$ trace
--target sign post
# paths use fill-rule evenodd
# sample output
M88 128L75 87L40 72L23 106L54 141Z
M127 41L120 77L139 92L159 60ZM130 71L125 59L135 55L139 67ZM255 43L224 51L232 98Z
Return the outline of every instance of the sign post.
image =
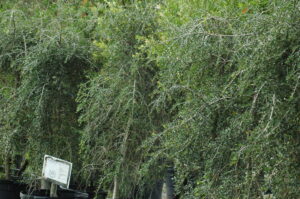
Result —
M70 179L71 175L72 167L72 163L64 160L47 155L45 155L44 160L42 175L43 179L47 180L47 181L51 182L50 197L57 197L57 185L59 185L65 188L69 188Z

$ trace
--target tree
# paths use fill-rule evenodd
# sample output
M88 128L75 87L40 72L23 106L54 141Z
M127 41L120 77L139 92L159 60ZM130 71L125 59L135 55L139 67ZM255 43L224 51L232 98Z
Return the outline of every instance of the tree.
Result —
M79 83L85 81L84 71L88 68L92 66L91 57L92 44L90 36L93 29L94 22L85 18L80 14L81 10L71 4L58 2L58 3L47 4L47 9L43 8L44 4L37 4L23 10L21 8L8 11L3 14L2 22L3 26L1 38L1 52L2 70L17 80L12 80L14 87L11 91L3 97L6 114L1 114L2 118L6 142L16 145L12 143L23 144L18 150L26 152L30 160L30 165L31 171L40 173L43 157L46 153L74 162L75 168L75 174L79 169L81 164L78 155L78 147L80 136L79 130L80 128L77 121L76 106L75 100ZM15 143L15 139L20 140ZM13 153L17 150L11 150ZM33 12L34 16L30 16ZM8 26L6 22L10 22Z
M79 105L78 109L81 114L80 120L85 127L83 132L82 149L86 159L87 174L92 175L96 173L101 185L109 188L114 178L115 188L115 197L131 197L138 188L143 193L143 185L144 181L139 181L139 173L141 164L144 160L144 153L140 149L141 143L157 128L154 123L154 112L151 111L150 106L152 98L152 92L156 84L155 76L156 72L156 66L148 59L148 55L143 50L146 38L153 36L156 27L155 22L156 15L152 10L152 4L136 3L125 7L112 3L105 10L103 15L99 20L99 39L96 44L102 48L102 53L97 57L103 61L103 65L96 73L92 73L89 81L82 86L78 99Z
M181 5L173 1L168 1L173 7L166 7L162 9L162 15L169 17L161 23L165 26L169 23L169 28L162 33L162 41L151 41L149 47L160 70L158 79L159 83L157 100L153 103L157 108L170 113L171 120L166 122L164 132L151 138L148 147L152 146L153 140L161 140L161 149L154 152L152 156L163 153L174 162L176 171L177 190L183 198L255 198L260 197L270 186L277 197L297 197L297 188L299 183L295 176L300 176L296 168L300 162L294 158L297 153L297 147L299 140L296 135L299 130L296 124L299 120L297 112L299 105L298 85L299 77L299 65L297 59L299 51L298 26L296 9L298 2L277 2L271 5L265 2L249 1L245 4L231 4L221 7L222 2L218 0L213 9L199 4L201 13L185 13L183 9L196 9L195 4L187 2ZM176 8L182 15L168 15Z

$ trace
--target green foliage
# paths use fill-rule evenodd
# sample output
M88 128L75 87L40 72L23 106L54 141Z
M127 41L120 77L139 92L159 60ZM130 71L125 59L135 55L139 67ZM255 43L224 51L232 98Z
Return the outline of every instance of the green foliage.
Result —
M226 6L222 12L212 12L208 14L195 16L191 15L187 20L179 16L170 15L171 21L174 25L162 35L172 36L162 44L153 40L149 47L160 69L158 93L155 108L164 110L170 113L172 120L165 124L165 129L162 134L151 140L161 139L162 148L155 153L167 152L166 156L173 159L177 173L177 191L185 198L260 198L265 190L271 187L276 197L281 198L285 197L292 198L298 197L299 179L299 161L294 158L298 156L299 144L299 87L298 83L299 79L299 38L295 35L299 34L298 8L299 4L295 2L274 2L274 4L259 4L252 1L246 3L253 6L252 13L242 13L238 16L232 17L232 10L238 7ZM167 7L165 13L175 10ZM145 146L152 147L152 141Z
M156 182L162 180L165 167L175 166L176 191L180 198L262 198L265 191L270 188L276 198L299 198L299 154L300 149L299 124L300 94L299 90L300 64L299 13L300 5L298 1L236 0L225 0L210 1L206 0L116 1L30 1L0 1L0 109L0 130L3 156L27 152L34 172L38 172L44 153L61 157L74 162L76 174L86 180L86 184L95 181L107 190L112 189L114 177L118 180L120 197L144 198Z
M27 51L27 46L30 46L32 42L32 37L31 32L34 27L28 27L22 22L25 18L22 12L18 10L14 10L10 11L1 12L0 30L1 28L0 47L0 107L2 111L0 115L1 151L1 159L13 159L14 155L23 154L26 143L24 139L24 134L16 129L22 127L16 125L15 111L16 105L16 99L17 91L20 85L21 77L21 69L22 61Z
M153 120L153 114L150 109L149 105L152 99L151 94L156 84L154 77L157 69L155 65L147 59L147 54L141 50L145 44L145 39L155 32L155 14L149 5L146 7L142 4L137 3L135 6L124 8L115 4L110 5L99 20L98 30L99 40L96 44L102 48L102 54L96 58L103 60L103 65L96 74L91 75L90 81L83 85L77 99L79 103L78 110L81 114L80 120L84 125L83 137L81 145L83 154L86 158L87 168L87 175L93 176L97 173L101 185L108 187L111 185L113 176L117 175L120 182L120 192L121 196L130 196L138 184L138 172L144 155L142 151L139 151L139 147L145 138L149 136L154 129Z
M10 92L3 94L3 103L5 114L1 114L1 119L3 116L3 126L7 127L3 133L10 137L14 136L17 140L11 140L7 142L15 146L21 144L18 149L13 150L13 152L25 154L27 152L30 158L30 166L39 175L44 154L49 154L69 160L75 163L75 171L81 166L78 156L78 145L80 136L79 131L80 128L77 121L76 106L75 100L79 83L85 81L84 71L92 66L90 58L91 56L92 44L91 39L86 37L91 35L93 28L92 16L87 19L83 19L78 9L67 4L52 4L50 9L44 10L38 10L34 7L29 7L33 10L28 9L24 12L20 10L8 10L2 15L1 22L3 26L1 37L1 70L6 74L4 77L3 91ZM28 16L32 11L36 11L34 16ZM11 83L6 80L10 77L13 79ZM9 85L10 91L5 90Z

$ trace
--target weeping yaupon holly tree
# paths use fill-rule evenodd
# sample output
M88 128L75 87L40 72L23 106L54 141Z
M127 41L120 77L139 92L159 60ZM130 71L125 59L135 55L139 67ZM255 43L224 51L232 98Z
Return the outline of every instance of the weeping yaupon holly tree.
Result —
M84 125L81 154L85 155L87 171L93 170L100 175L100 184L114 187L114 195L130 196L145 183L146 179L150 181L151 177L159 180L162 176L148 171L154 164L158 168L159 163L174 165L177 195L182 198L260 198L268 189L277 197L298 198L299 178L299 113L299 1L259 1L251 0L242 2L234 1L185 1L167 0L158 2L150 9L141 9L139 4L120 6L115 2L108 3L99 24L100 40L96 43L104 51L96 56L105 63L98 72L92 74L89 82L83 85L78 99L81 116L80 120Z
M276 198L299 198L300 104L299 80L300 74L300 4L298 0L281 0L209 1L205 0L109 1L45 1L39 2L20 0L6 5L0 4L1 15L0 22L0 108L1 154L8 170L13 156L26 154L31 170L39 174L43 155L49 154L74 162L76 172L87 180L95 181L107 190L111 190L114 198L147 198L155 186L163 179L165 167L174 166L175 191L179 198L189 199L208 198L263 198L265 191L272 192Z
M1 144L1 159L5 169L5 179L11 179L11 168L17 166L18 168L20 162L13 166L12 164L17 156L24 156L24 149L26 146L26 140L24 134L24 129L26 125L26 120L21 121L16 119L16 114L20 118L24 117L24 112L20 111L16 111L16 106L17 92L21 84L22 62L27 53L27 49L34 43L32 32L35 28L34 26L26 26L29 24L22 23L26 18L21 10L11 10L11 4L2 4L1 17L0 24L1 28L0 45L0 105L1 109L0 120L0 128L1 136L0 140Z
M1 30L5 34L1 34L1 70L9 74L4 80L7 85L3 86L1 100L6 100L5 106L5 114L1 114L1 127L5 135L2 139L17 137L22 146L19 150L24 152L30 164L31 171L39 175L44 155L48 154L68 160L74 163L75 172L80 166L78 154L79 135L75 100L78 89L78 84L84 81L84 71L91 66L91 41L88 37L93 29L93 18L82 14L80 9L72 4L56 2L58 3L33 4L22 2L28 6L25 10L16 4L14 10L7 10L1 19L6 26ZM14 140L10 138L7 142L14 145ZM14 89L9 89L10 83Z
M153 104L157 108L170 113L171 121L165 123L163 132L152 137L145 147L150 147L159 140L162 148L154 152L152 156L162 155L172 160L175 166L176 191L183 198L187 199L198 198L262 198L267 189L277 198L298 198L300 185L299 158L299 122L300 94L299 89L300 67L299 63L300 43L299 1L226 1L204 2L170 1L161 7L161 16L165 17L160 22L160 40L148 40L148 51L157 62L159 70L157 97Z
M115 2L106 3L102 16L100 17L97 31L99 38L96 43L102 50L102 53L94 55L99 59L102 60L103 66L99 67L99 71L92 73L89 81L83 85L77 99L79 104L78 110L81 114L80 120L84 126L82 142L82 154L85 158L86 165L85 170L87 175L96 177L95 180L107 189L113 189L113 198L123 198L132 197L137 192L142 193L145 188L151 187L151 180L147 181L140 181L140 177L139 173L141 165L144 160L144 152L139 149L142 142L154 132L156 128L154 114L150 107L152 99L152 92L156 85L155 76L157 70L155 65L148 57L147 53L143 50L146 38L152 36L156 29L156 22L155 7L151 4L142 3L126 4L119 4ZM143 198L140 194L137 198Z

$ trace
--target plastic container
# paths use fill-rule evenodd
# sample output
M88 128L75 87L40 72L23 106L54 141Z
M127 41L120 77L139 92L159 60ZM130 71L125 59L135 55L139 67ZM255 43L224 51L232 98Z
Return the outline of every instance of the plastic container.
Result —
M87 193L82 192L74 190L68 189L62 189L58 191L58 195L59 197L57 198L62 199L89 199L89 194Z
M26 187L26 185L25 184L21 184L16 182L5 180L0 180L0 199L19 199L19 195L20 191L24 190Z
M62 189L58 190L58 196L56 199L90 199L89 194L82 192L77 191L75 190L65 189ZM20 197L17 198L20 199L18 198L24 199L54 199L53 197L50 197L50 193L49 190L36 190L34 191L28 192L24 192L24 191L20 193ZM2 198L5 199L9 199L7 198ZM0 199L2 199L1 196Z
M106 199L106 198L108 194L106 192L102 191L98 191L97 193L91 192L89 192L90 199L91 198L102 199Z
M34 190L36 191L28 192L21 192L20 194L20 198L23 199L51 199L53 198L49 196L50 194L49 190Z

